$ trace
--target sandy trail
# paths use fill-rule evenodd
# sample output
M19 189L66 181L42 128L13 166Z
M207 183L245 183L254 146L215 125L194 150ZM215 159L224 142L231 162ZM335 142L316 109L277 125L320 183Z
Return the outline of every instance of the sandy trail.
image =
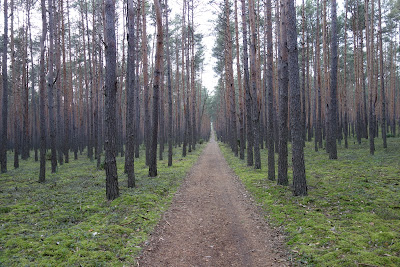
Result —
M178 191L169 210L165 213L163 218L157 227L143 253L138 260L138 266L237 266L287 266L291 265L284 255L283 236L267 225L255 206L251 202L247 192L227 164L213 136L183 184Z

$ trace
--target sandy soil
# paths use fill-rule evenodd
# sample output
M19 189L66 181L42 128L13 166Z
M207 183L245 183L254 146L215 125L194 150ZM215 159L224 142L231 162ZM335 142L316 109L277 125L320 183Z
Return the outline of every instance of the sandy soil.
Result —
M292 264L285 258L284 236L268 226L256 206L252 202L248 193L229 167L221 153L221 152L213 136L175 196L170 208L164 215L162 220L156 228L138 260L138 266L245 266L289 266Z

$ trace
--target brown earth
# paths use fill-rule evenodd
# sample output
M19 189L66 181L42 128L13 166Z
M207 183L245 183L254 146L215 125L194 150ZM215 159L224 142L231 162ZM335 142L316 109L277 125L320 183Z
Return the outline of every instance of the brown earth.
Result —
M170 208L164 215L143 251L137 262L137 266L155 266L159 267L170 266L278 266L289 266L293 264L285 258L284 237L277 231L268 226L257 207L253 204L247 191L227 164L213 136L175 196Z

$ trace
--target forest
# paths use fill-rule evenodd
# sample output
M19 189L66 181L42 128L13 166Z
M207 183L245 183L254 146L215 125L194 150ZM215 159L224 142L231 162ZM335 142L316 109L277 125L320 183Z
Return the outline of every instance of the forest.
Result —
M400 0L281 0L277 1L265 0L173 0L4 0L0 5L1 78L0 83L0 265L11 266L29 265L182 266L194 265L231 266L309 265L314 266L398 266L400 262L400 141L397 129L400 125ZM264 224L246 217L261 216ZM205 21L212 24L214 28L204 30ZM272 243L274 248L264 248L264 242ZM217 81L210 87L210 74ZM219 253L207 252L210 247Z

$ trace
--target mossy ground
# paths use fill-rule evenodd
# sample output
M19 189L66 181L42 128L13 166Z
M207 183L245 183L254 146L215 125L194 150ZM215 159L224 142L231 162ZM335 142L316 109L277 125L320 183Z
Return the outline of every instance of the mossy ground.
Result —
M282 226L287 234L287 243L295 261L306 265L333 266L400 266L400 138L388 138L388 149L383 149L381 138L377 138L375 155L370 155L368 140L364 140L360 146L351 140L348 150L344 148L344 144L338 146L338 160L329 160L325 150L314 152L314 143L306 142L305 153L306 172L308 187L308 197L293 197L290 187L278 186L275 181L268 181L267 176L267 150L261 150L262 170L255 170L251 167L246 167L246 162L235 157L227 145L221 145L223 153L229 164L241 179L258 203L266 212L267 219L275 226ZM291 160L289 160L289 180L291 177ZM291 159L291 150L289 146L289 159Z
M72 160L67 164L59 166L56 174L50 174L50 161L47 161L47 175L45 184L38 183L39 163L31 159L21 162L19 169L12 169L12 155L10 154L8 173L0 175L0 265L11 266L24 266L28 265L41 266L112 266L133 265L142 245L156 225L162 214L168 207L177 188L198 157L205 145L203 144L185 158L181 158L181 148L175 149L173 167L167 167L167 160L158 162L158 176L153 178L148 177L148 170L144 162L144 151L141 151L141 158L135 160L136 188L127 188L127 176L123 172L124 158L117 158L120 193L120 197L112 202L105 200L105 170L97 170L95 161L90 162L84 153L78 160Z

